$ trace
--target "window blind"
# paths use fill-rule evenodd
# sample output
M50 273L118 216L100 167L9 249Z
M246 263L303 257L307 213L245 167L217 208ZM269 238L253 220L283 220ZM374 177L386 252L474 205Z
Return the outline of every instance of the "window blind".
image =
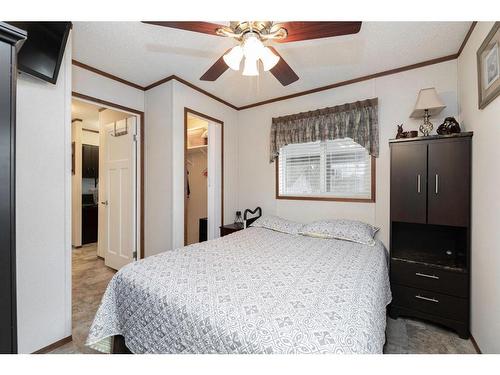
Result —
M366 149L351 139L345 138L318 142L313 142L287 145L281 148L278 161L279 193L284 196L300 196L367 199L371 198L371 157Z

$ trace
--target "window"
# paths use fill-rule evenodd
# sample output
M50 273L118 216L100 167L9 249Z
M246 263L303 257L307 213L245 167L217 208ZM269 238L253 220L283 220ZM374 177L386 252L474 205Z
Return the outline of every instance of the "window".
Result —
M358 201L375 202L374 184L371 180L375 178L375 160L366 149L349 138L297 144L292 144L282 147L280 151L277 166L277 199L308 199Z

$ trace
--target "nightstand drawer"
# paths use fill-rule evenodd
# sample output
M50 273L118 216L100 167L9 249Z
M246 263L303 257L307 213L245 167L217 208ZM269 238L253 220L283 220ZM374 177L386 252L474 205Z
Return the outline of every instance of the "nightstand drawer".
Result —
M416 288L423 289L465 298L468 296L468 273L463 273L443 270L421 264L395 260L391 260L391 282Z
M419 289L406 287L398 285L391 285L393 298L392 304L399 306L446 318L452 319L460 321L464 321L468 319L468 300L463 298L454 297L430 291Z

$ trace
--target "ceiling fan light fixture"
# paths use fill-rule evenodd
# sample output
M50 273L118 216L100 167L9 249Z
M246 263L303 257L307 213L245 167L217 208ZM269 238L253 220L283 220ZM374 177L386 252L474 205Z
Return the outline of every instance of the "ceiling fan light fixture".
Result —
M224 62L232 69L238 71L240 68L241 61L243 57L243 51L242 47L238 45L234 47L225 55L223 57Z
M249 32L244 35L243 47L243 53L245 58L255 60L260 58L262 51L264 47L261 41L256 33L253 32Z
M264 47L261 52L260 58L263 64L263 69L264 71L268 71L274 67L279 61L280 57L273 53L270 48L266 47Z
M242 75L247 76L257 76L259 75L258 66L258 59L255 59L245 58L244 64L244 68L242 74Z

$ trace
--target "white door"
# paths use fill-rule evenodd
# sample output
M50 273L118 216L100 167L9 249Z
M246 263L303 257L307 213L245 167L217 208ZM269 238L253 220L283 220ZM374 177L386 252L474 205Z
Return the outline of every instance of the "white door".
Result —
M106 233L103 239L105 242L104 249L105 265L117 270L134 260L136 253L136 208L137 204L136 197L136 145L135 141L136 127L136 117L131 117L105 126L105 159L104 163L105 181L104 201L101 205L105 210L104 229Z
M214 239L220 236L219 228L222 224L221 219L221 188L222 166L221 154L222 140L222 128L221 124L210 122L208 126L208 201L208 239Z

